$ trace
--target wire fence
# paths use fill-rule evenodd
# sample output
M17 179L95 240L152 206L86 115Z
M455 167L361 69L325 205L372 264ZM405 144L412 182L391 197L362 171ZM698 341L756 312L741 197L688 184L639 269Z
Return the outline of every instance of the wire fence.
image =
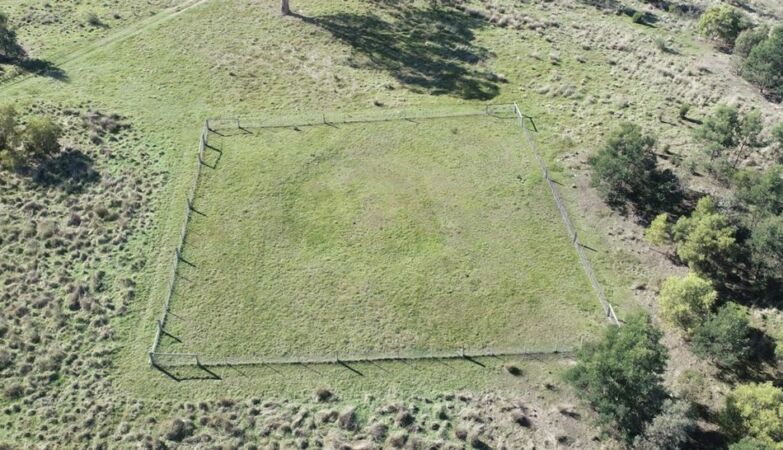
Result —
M193 208L198 183L204 162L204 152L208 145L209 136L210 132L206 122L205 123L200 134L199 147L196 159L196 168L186 201L184 217L180 229L178 242L176 246L171 265L166 292L164 296L163 309L160 317L157 321L157 326L155 336L149 354L149 361L150 365L155 365L155 355L160 345L160 341L165 329L171 306L171 300L173 296L177 278L177 272L179 264L182 258L182 253L187 233L188 226Z
M585 271L606 315L616 325L620 325L616 315L593 271L589 261L585 255L576 230L571 221L562 199L554 183L550 178L548 169L527 126L527 120L535 127L531 117L523 115L516 103L488 105L478 110L475 106L434 110L415 109L366 113L313 113L290 117L251 117L215 118L206 120L202 129L196 161L197 166L187 198L185 213L172 263L161 317L157 321L157 327L152 347L149 352L149 364L156 367L273 365L312 364L342 364L371 362L485 358L490 357L533 357L545 355L569 356L575 353L577 347L565 347L556 345L544 347L489 348L469 349L464 347L452 350L422 351L411 350L361 354L343 354L336 352L329 354L273 357L260 355L214 357L193 353L178 353L158 352L167 321L176 284L177 272L195 199L196 191L204 162L204 150L209 147L209 137L211 133L222 135L230 130L248 131L254 129L303 127L342 124L480 116L505 116L517 119L525 135L534 156L541 168L563 221Z
M578 347L552 345L552 346L508 348L455 349L450 351L412 350L365 353L343 353L337 352L312 355L303 355L272 357L257 355L218 357L205 356L195 353L166 353L156 352L151 354L151 365L159 367L195 367L290 365L353 364L380 362L444 360L453 359L460 359L471 360L481 358L501 358L508 357L531 358L550 356L567 358L574 355Z
M523 130L530 147L536 159L540 165L545 179L551 191L570 238L576 250L579 257L580 263L590 282L607 317L611 320L614 325L619 325L620 323L611 304L607 301L604 289L597 279L591 264L584 253L583 247L579 239L579 236L572 222L554 181L550 177L548 168L539 151L537 145L528 128L527 123L529 121L533 123L531 117L523 115L517 104L514 102L513 107L519 123Z

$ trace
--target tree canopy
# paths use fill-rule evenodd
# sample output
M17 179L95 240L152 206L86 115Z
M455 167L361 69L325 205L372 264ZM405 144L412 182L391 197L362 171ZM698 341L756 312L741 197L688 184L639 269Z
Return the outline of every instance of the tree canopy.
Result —
M774 386L771 382L760 384L745 384L737 386L726 398L726 405L722 419L725 430L736 439L747 436L769 445L777 449L783 449L783 390Z
M609 137L605 146L589 158L588 162L592 168L591 184L597 188L601 196L611 206L623 211L629 203L642 217L655 214L679 192L679 183L670 171L660 171L657 167L657 158L654 152L656 141L654 137L643 133L639 126L629 123L622 123Z
M692 343L694 352L698 355L715 361L719 366L733 370L739 369L747 363L752 354L751 349L752 339L750 322L746 312L742 307L734 303L730 302L722 306L715 314L710 316L695 328Z
M693 272L683 277L671 277L664 281L659 297L659 304L662 317L669 322L689 332L707 316L717 299L717 294L709 280L704 279Z
M707 196L699 200L695 209L689 217L681 217L676 223L673 228L674 239L677 244L676 254L695 271L702 274L710 272L720 268L723 263L731 258L736 250L735 228L724 214L719 211L712 197Z
M724 4L718 4L709 7L702 15L699 20L698 29L703 36L719 41L724 46L733 47L734 43L741 31L749 26L748 21L740 11L730 5Z
M772 31L768 37L754 46L745 60L741 70L742 76L760 88L763 94L779 98L783 97L783 26L777 26Z
M610 327L602 339L596 343L587 344L579 351L577 364L566 376L583 393L585 397L596 410L605 424L616 425L623 437L629 441L642 432L648 422L660 412L666 393L662 386L662 374L666 367L668 356L667 351L660 341L662 335L644 315L637 315L629 318L623 327Z

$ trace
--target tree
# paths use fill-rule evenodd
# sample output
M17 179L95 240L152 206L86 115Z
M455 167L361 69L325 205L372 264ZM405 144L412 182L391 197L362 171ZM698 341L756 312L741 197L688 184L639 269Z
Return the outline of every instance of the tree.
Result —
M696 423L692 416L691 405L685 401L675 401L667 400L664 404L661 413L653 419L651 423L645 428L644 433L634 440L632 448L636 450L679 450L688 441L690 433L696 429Z
M722 415L722 422L724 430L736 440L746 436L757 440L778 449L783 449L783 390L774 386L771 382L760 384L751 383L737 386L727 397L725 409Z
M696 327L694 333L692 341L692 347L695 353L704 358L708 358L714 361L720 366L727 369L736 370L745 365L751 357L752 331L746 311L735 303L729 302L724 305L713 315Z
M659 297L659 304L662 317L667 321L690 333L694 327L700 323L709 312L717 299L717 293L710 282L692 272L683 277L670 277L664 281Z
M743 58L747 58L754 47L765 40L768 36L770 30L768 26L764 25L747 29L739 34L735 42L734 50L734 54L738 55Z
M289 0L281 0L281 11L282 15L289 15L291 11L290 10Z
M737 37L742 30L748 27L748 23L744 16L735 8L729 5L723 4L710 6L702 15L699 21L698 27L699 33L710 39L717 40L722 44L730 48L733 46Z
M49 118L35 117L29 121L21 136L22 146L25 154L30 157L43 157L48 156L59 151L60 146L58 141L62 133L62 129Z
M661 213L650 223L649 227L645 230L644 235L645 239L651 244L659 246L667 244L671 241L671 226L669 222L669 215L666 213Z
M695 271L701 274L720 268L722 264L731 258L736 250L735 227L731 225L725 215L719 212L713 199L708 196L699 200L695 209L690 217L681 217L676 223L673 228L674 239L677 244L676 254Z
M25 53L23 48L18 43L15 31L9 28L7 16L4 13L0 12L0 62L5 61L14 61L24 56Z
M772 30L768 38L753 47L740 70L743 77L760 88L762 93L777 98L783 97L783 26L778 26Z
M760 136L763 127L763 123L760 112L756 110L752 110L746 114L742 114L735 106L719 105L712 115L705 119L702 125L695 130L695 137L707 143L707 150L711 161L721 157L733 156L733 167L746 158L751 150L759 148L763 146Z
M668 356L667 351L660 341L662 335L645 315L637 315L629 318L623 327L610 327L599 342L584 345L577 355L578 363L567 373L567 378L584 396L598 413L603 423L616 425L621 435L629 442L643 431L645 424L658 414L666 397L666 393L662 385L662 374L666 367Z
M679 184L671 172L662 172L657 169L657 160L654 150L656 141L653 137L644 134L639 126L629 123L622 123L618 129L610 135L605 146L594 155L589 158L588 162L592 168L591 184L598 189L599 193L610 206L623 210L631 202L639 213L646 215L659 209L663 205L669 203L674 193L679 192Z
M760 278L770 280L779 279L783 278L783 215L770 216L763 220L753 229L749 243L753 263Z
M783 212L783 166L773 165L762 172L754 170L744 170L737 173L734 178L734 194L738 207L751 213L748 227L754 228L758 220L768 215L776 215Z

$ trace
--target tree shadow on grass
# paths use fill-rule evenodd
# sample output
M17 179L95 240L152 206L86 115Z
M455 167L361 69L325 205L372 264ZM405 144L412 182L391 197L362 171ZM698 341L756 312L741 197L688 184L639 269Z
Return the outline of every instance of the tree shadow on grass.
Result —
M24 59L15 64L25 72L41 76L45 76L60 81L67 82L69 79L65 71L52 62L47 60L37 59Z
M425 6L405 4L388 5L380 2L376 7L383 11L383 16L372 13L364 14L342 13L313 17L298 17L328 31L336 38L350 46L354 50L349 63L354 67L387 71L402 84L423 90L434 95L452 95L465 99L488 100L498 96L497 75L474 67L494 56L489 50L475 44L475 32L488 24L484 18L452 7L432 4Z

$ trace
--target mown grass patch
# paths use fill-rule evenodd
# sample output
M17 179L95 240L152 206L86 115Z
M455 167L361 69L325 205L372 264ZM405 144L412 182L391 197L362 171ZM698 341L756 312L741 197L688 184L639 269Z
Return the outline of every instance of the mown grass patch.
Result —
M467 117L267 129L212 140L222 153L213 152L201 179L187 236L167 330L177 339L164 338L161 352L194 352L208 357L309 355L492 348L566 348L577 344L582 337L605 325L597 301L586 280L549 192L514 118Z

